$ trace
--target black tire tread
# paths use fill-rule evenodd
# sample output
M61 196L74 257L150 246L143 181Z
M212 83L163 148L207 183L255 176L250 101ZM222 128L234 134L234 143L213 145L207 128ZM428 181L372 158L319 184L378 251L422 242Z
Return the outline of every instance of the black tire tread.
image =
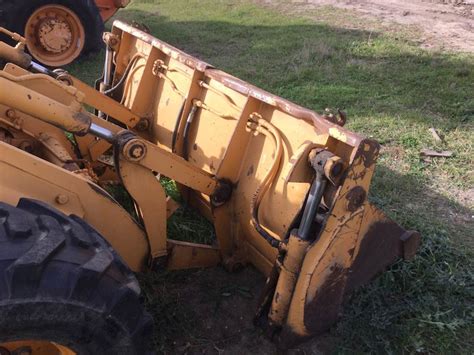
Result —
M140 288L134 275L119 256L99 233L77 216L67 216L48 205L42 202L30 199L21 199L16 208L0 201L0 341L11 340L11 336L18 338L19 329L15 328L18 316L22 311L17 309L14 316L9 310L22 304L28 309L36 310L35 306L49 308L43 305L53 303L78 314L91 312L92 316L101 318L103 323L95 321L92 325L102 323L102 328L96 331L108 345L103 349L92 341L80 351L93 353L100 350L109 353L146 353L152 324L151 317L144 311L139 299ZM50 340L65 342L64 336ZM41 324L40 320L33 320L31 324Z

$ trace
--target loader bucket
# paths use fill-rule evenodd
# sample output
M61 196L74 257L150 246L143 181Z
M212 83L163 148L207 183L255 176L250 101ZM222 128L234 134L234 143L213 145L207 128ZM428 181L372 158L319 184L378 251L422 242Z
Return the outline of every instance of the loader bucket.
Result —
M354 289L366 283L397 260L413 258L420 242L420 235L414 231L406 231L368 201L369 190L379 151L379 144L344 128L345 116L342 112L319 114L269 93L218 69L126 23L115 21L111 32L103 35L107 46L104 74L97 91L64 72L51 73L45 68L40 75L30 75L28 71L9 64L0 75L1 85L10 85L9 93L0 94L0 103L15 108L21 105L26 113L75 134L76 150L82 161L87 161L97 174L94 178L103 183L114 178L127 189L133 200L139 223L121 217L117 208L100 207L116 203L96 183L55 167L59 184L67 178L70 183L61 187L64 195L73 186L77 186L74 198L85 211L107 209L109 219L97 221L101 213L84 214L84 219L96 227L134 270L143 269L145 259L151 267L164 266L173 269L211 266L221 262L229 271L250 263L268 277L256 311L255 320L283 349L325 331L338 319L345 301ZM166 234L166 224L177 205L166 195L158 181L160 175L175 180L184 203L196 209L214 224L216 239L212 245L170 240ZM32 192L30 197L42 200L55 198L57 190L45 185L41 197ZM44 167L37 161L37 178L52 170L51 164ZM28 106L31 96L44 103L41 110ZM81 103L97 108L96 116L82 109ZM141 245L122 235L126 229ZM95 203L78 189L94 194ZM42 81L49 91L38 92ZM12 186L10 191L19 191L20 187ZM121 223L118 231L114 218Z
M421 239L418 233L404 230L366 200L379 151L378 143L342 128L345 118L341 115L321 115L257 88L183 52L135 28L121 22L114 22L112 33L117 42L115 83L125 74L134 76L125 92L119 94L125 105L142 116L150 117L150 128L141 135L170 151L185 158L195 166L231 184L232 196L220 200L181 186L189 204L197 208L214 223L223 264L231 268L240 263L251 263L269 277L256 318L282 346L289 346L328 329L339 317L343 303L352 290L367 282L399 258L411 259ZM302 226L306 208L312 200L311 189L318 173L310 164L319 158L326 162L330 160L340 170L326 175L327 182L321 191L322 196L303 237ZM271 175L267 191L256 198L262 190Z

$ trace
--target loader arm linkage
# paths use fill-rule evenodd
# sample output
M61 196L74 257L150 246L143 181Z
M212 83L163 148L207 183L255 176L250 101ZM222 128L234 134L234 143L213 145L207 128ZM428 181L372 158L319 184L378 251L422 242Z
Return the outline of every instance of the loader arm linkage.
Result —
M221 263L230 270L249 262L268 277L255 318L283 348L326 330L337 319L346 296L355 288L367 282L399 258L412 259L421 239L417 232L406 231L387 217L366 199L379 150L379 144L342 128L346 118L341 114L323 116L266 92L217 69L125 23L116 21L111 32L103 35L107 46L103 79L96 90L64 71L51 71L31 61L19 46L12 48L0 42L0 55L10 61L0 73L0 167L8 172L1 180L0 200L14 204L25 192L23 187L44 181L42 189L28 189L28 196L51 203L64 212L78 214L98 229L134 270L160 266L175 269L212 266ZM217 239L212 246L167 239L166 222L178 206L165 192L159 181L161 176L174 180L185 204L196 209L214 224ZM102 187L110 183L123 185L133 199L137 217L127 214ZM24 176L21 182L8 177L20 171ZM95 108L94 114L85 108Z

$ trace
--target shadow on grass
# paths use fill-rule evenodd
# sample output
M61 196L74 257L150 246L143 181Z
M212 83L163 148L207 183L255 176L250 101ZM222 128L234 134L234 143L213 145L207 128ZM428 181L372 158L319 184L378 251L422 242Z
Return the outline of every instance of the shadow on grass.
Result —
M430 143L429 138L420 137L427 127L434 126L447 132L461 131L461 140L471 127L474 114L474 67L472 59L463 56L424 52L400 40L358 30L346 30L321 24L289 24L273 25L245 24L211 21L168 21L166 17L131 9L117 16L147 24L154 35L238 77L309 108L320 111L328 106L346 108L353 117L350 126L383 142L399 144L408 149ZM461 240L472 240L472 211L428 188L426 173L419 173L411 169L402 174L381 164L377 169L371 196L374 202L406 228L419 230L423 237L422 247L414 262L399 262L372 283L355 294L347 306L342 321L329 332L336 338L330 349L343 352L464 352L472 346L474 294L472 253L461 245ZM147 274L142 276L148 306L157 321L156 339L158 351L196 352L223 349L227 351L258 352L272 347L250 325L242 327L242 333L229 337L222 329L228 321L231 327L243 325L232 317L252 314L256 295L251 292L247 302L238 292L226 292L224 287L248 283L249 272L233 275L214 270L210 271ZM467 140L461 143L455 163L463 165ZM212 306L226 299L225 313L218 307L211 313ZM316 341L302 347L310 350L321 345ZM456 168L459 176L465 176L466 165ZM415 142L406 139L407 134L414 136Z

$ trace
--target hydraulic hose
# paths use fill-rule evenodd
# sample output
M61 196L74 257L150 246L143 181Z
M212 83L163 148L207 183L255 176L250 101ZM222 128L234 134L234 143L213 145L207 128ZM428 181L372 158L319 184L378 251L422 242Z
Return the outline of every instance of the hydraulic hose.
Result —
M266 229L262 227L259 221L258 214L260 204L265 194L272 184L280 166L281 159L283 152L283 145L281 136L277 129L267 121L259 117L256 121L250 121L250 126L255 123L257 127L253 127L256 131L272 139L275 145L275 157L271 167L267 173L259 186L253 194L250 207L251 211L251 220L253 225L257 231L268 243L274 247L278 247L280 245L281 241L272 236Z
M108 94L112 93L120 87L128 76L129 72L130 71L132 67L138 59L143 58L143 54L136 53L131 59L127 65L126 69L125 69L124 73L117 83L112 87L104 92L105 95L110 95Z

